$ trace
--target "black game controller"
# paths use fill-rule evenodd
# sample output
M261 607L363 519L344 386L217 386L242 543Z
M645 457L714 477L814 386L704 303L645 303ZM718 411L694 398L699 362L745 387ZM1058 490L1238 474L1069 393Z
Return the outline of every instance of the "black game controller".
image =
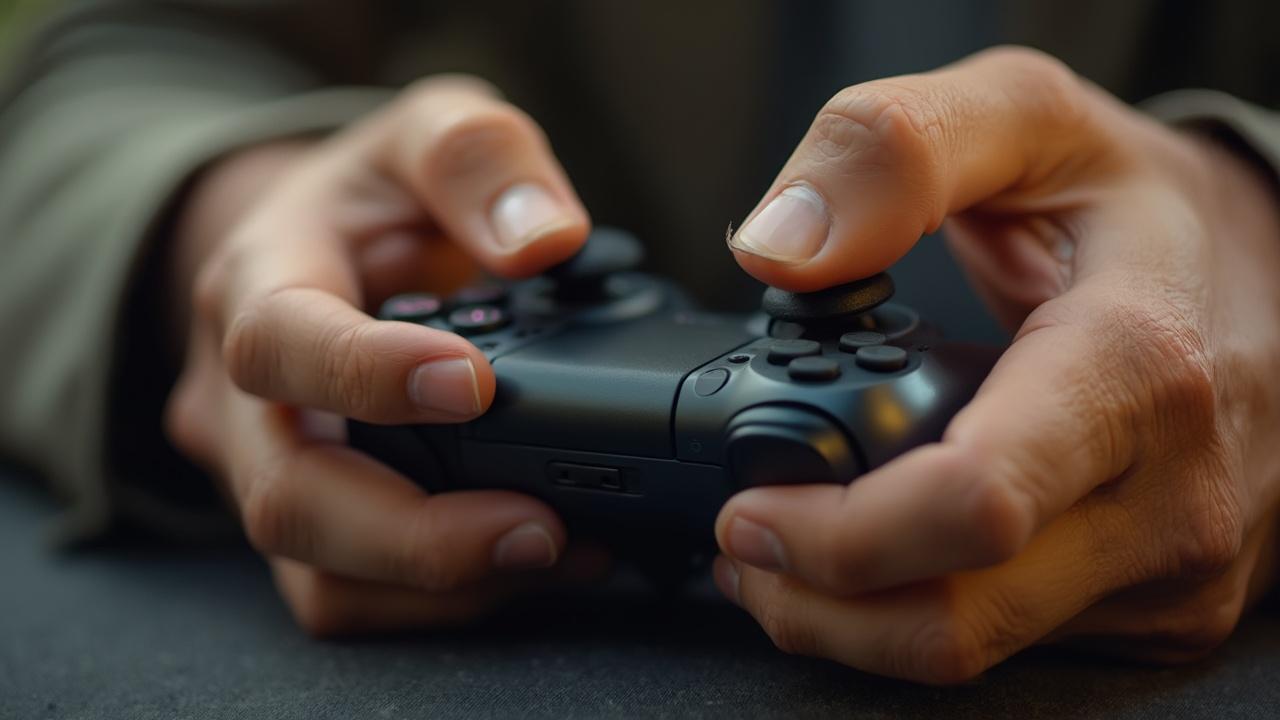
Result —
M429 295L401 295L386 302L380 317L423 324L464 334L486 354L497 376L497 398L486 415L462 425L377 426L350 421L350 442L433 491L504 488L536 495L558 511L574 535L594 538L650 572L678 578L714 551L713 523L719 509L732 494L750 486L787 483L846 483L914 447L938 439L950 418L969 400L998 357L997 348L945 342L909 308L886 302L893 293L893 281L884 274L821 292L797 295L770 288L763 297L764 314L745 316L701 312L671 283L633 271L643 257L639 242L617 230L597 229L579 255L541 277L513 284L472 287L444 301Z

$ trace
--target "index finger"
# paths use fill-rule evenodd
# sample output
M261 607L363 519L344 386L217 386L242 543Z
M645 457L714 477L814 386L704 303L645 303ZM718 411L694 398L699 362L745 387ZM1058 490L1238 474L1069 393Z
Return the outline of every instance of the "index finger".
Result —
M225 420L236 452L228 459L228 484L239 508L247 537L258 550L269 556L290 558L345 576L431 590L461 588L500 571L543 568L555 565L566 544L565 528L550 507L527 495L503 491L474 491L430 495L407 478L367 456L332 440L311 438L301 431L299 412L238 393L229 399Z
M218 263L202 276L202 305L214 315L227 369L240 388L271 400L321 409L376 423L447 422L471 419L489 405L495 383L486 359L470 342L450 333L410 324L377 322L360 311L363 291L355 271L354 248L371 232L427 218L445 230L449 238L499 274L525 275L572 254L586 236L588 221L561 170L530 119L471 85L433 83L416 86L392 107L330 142L243 225Z

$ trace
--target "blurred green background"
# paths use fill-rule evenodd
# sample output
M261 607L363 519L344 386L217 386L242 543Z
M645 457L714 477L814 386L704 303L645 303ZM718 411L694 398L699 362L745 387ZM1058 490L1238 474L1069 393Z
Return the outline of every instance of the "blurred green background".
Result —
M20 35L19 29L26 27L36 13L37 9L43 7L48 4L48 0L0 0L0 70L5 67L15 41Z

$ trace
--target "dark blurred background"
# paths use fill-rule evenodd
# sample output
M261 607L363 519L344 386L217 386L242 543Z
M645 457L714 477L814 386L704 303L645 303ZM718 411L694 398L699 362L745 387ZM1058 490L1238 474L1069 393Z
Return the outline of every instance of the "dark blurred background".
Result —
M0 54L13 91L59 53L91 51L95 43L148 59L145 72L181 88L162 60L205 49L215 36L229 35L274 52L308 70L296 89L372 83L393 86L432 72L474 72L492 80L543 125L596 221L634 229L648 244L651 268L670 275L712 307L753 309L761 288L737 268L722 245L725 227L748 214L825 100L844 86L879 77L931 69L993 44L1014 42L1043 48L1130 103L1181 88L1207 86L1271 108L1280 103L1280 3L1273 0L1076 0L1072 1L948 0L633 2L440 2L337 0L191 0L167 2L58 2L54 0L0 0ZM1275 712L1280 664L1280 624L1273 615L1252 616L1224 651L1205 663L1173 669L1120 665L1058 651L1039 651L1014 659L971 685L949 690L926 689L872 678L828 663L780 656L749 619L710 595L664 601L631 584L515 609L474 631L337 644L309 642L291 624L260 562L240 543L199 550L150 538L116 537L83 554L53 554L39 544L57 511L28 475L0 467L0 717L396 717L419 714L563 717L698 715L705 716L1182 717L1264 717ZM895 269L900 298L956 336L997 342L1005 337L973 296L939 238L928 238ZM62 46L70 31L31 35L36 22L74 6L119 10ZM168 20L185 13L203 19L167 46L136 41L141 16L160 6ZM23 187L0 167L0 187Z

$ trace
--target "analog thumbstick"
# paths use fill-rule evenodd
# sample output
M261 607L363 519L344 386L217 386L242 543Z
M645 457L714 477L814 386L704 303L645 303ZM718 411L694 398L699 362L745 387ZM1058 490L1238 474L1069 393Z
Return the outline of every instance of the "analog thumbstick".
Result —
M746 410L733 417L726 429L727 464L737 487L798 483L847 483L860 474L860 467L848 438L833 422L813 412L793 407L764 405Z
M546 274L556 282L556 297L563 300L580 301L591 301L605 298L605 282L609 277L618 273L635 270L643 261L644 253L640 242L629 233L611 227L599 227L594 230L578 253L568 260L550 269Z
M794 293L771 287L764 294L762 303L764 311L775 319L805 326L839 324L873 309L891 298L894 291L894 284L889 274L881 273L871 277L820 291L808 293Z

